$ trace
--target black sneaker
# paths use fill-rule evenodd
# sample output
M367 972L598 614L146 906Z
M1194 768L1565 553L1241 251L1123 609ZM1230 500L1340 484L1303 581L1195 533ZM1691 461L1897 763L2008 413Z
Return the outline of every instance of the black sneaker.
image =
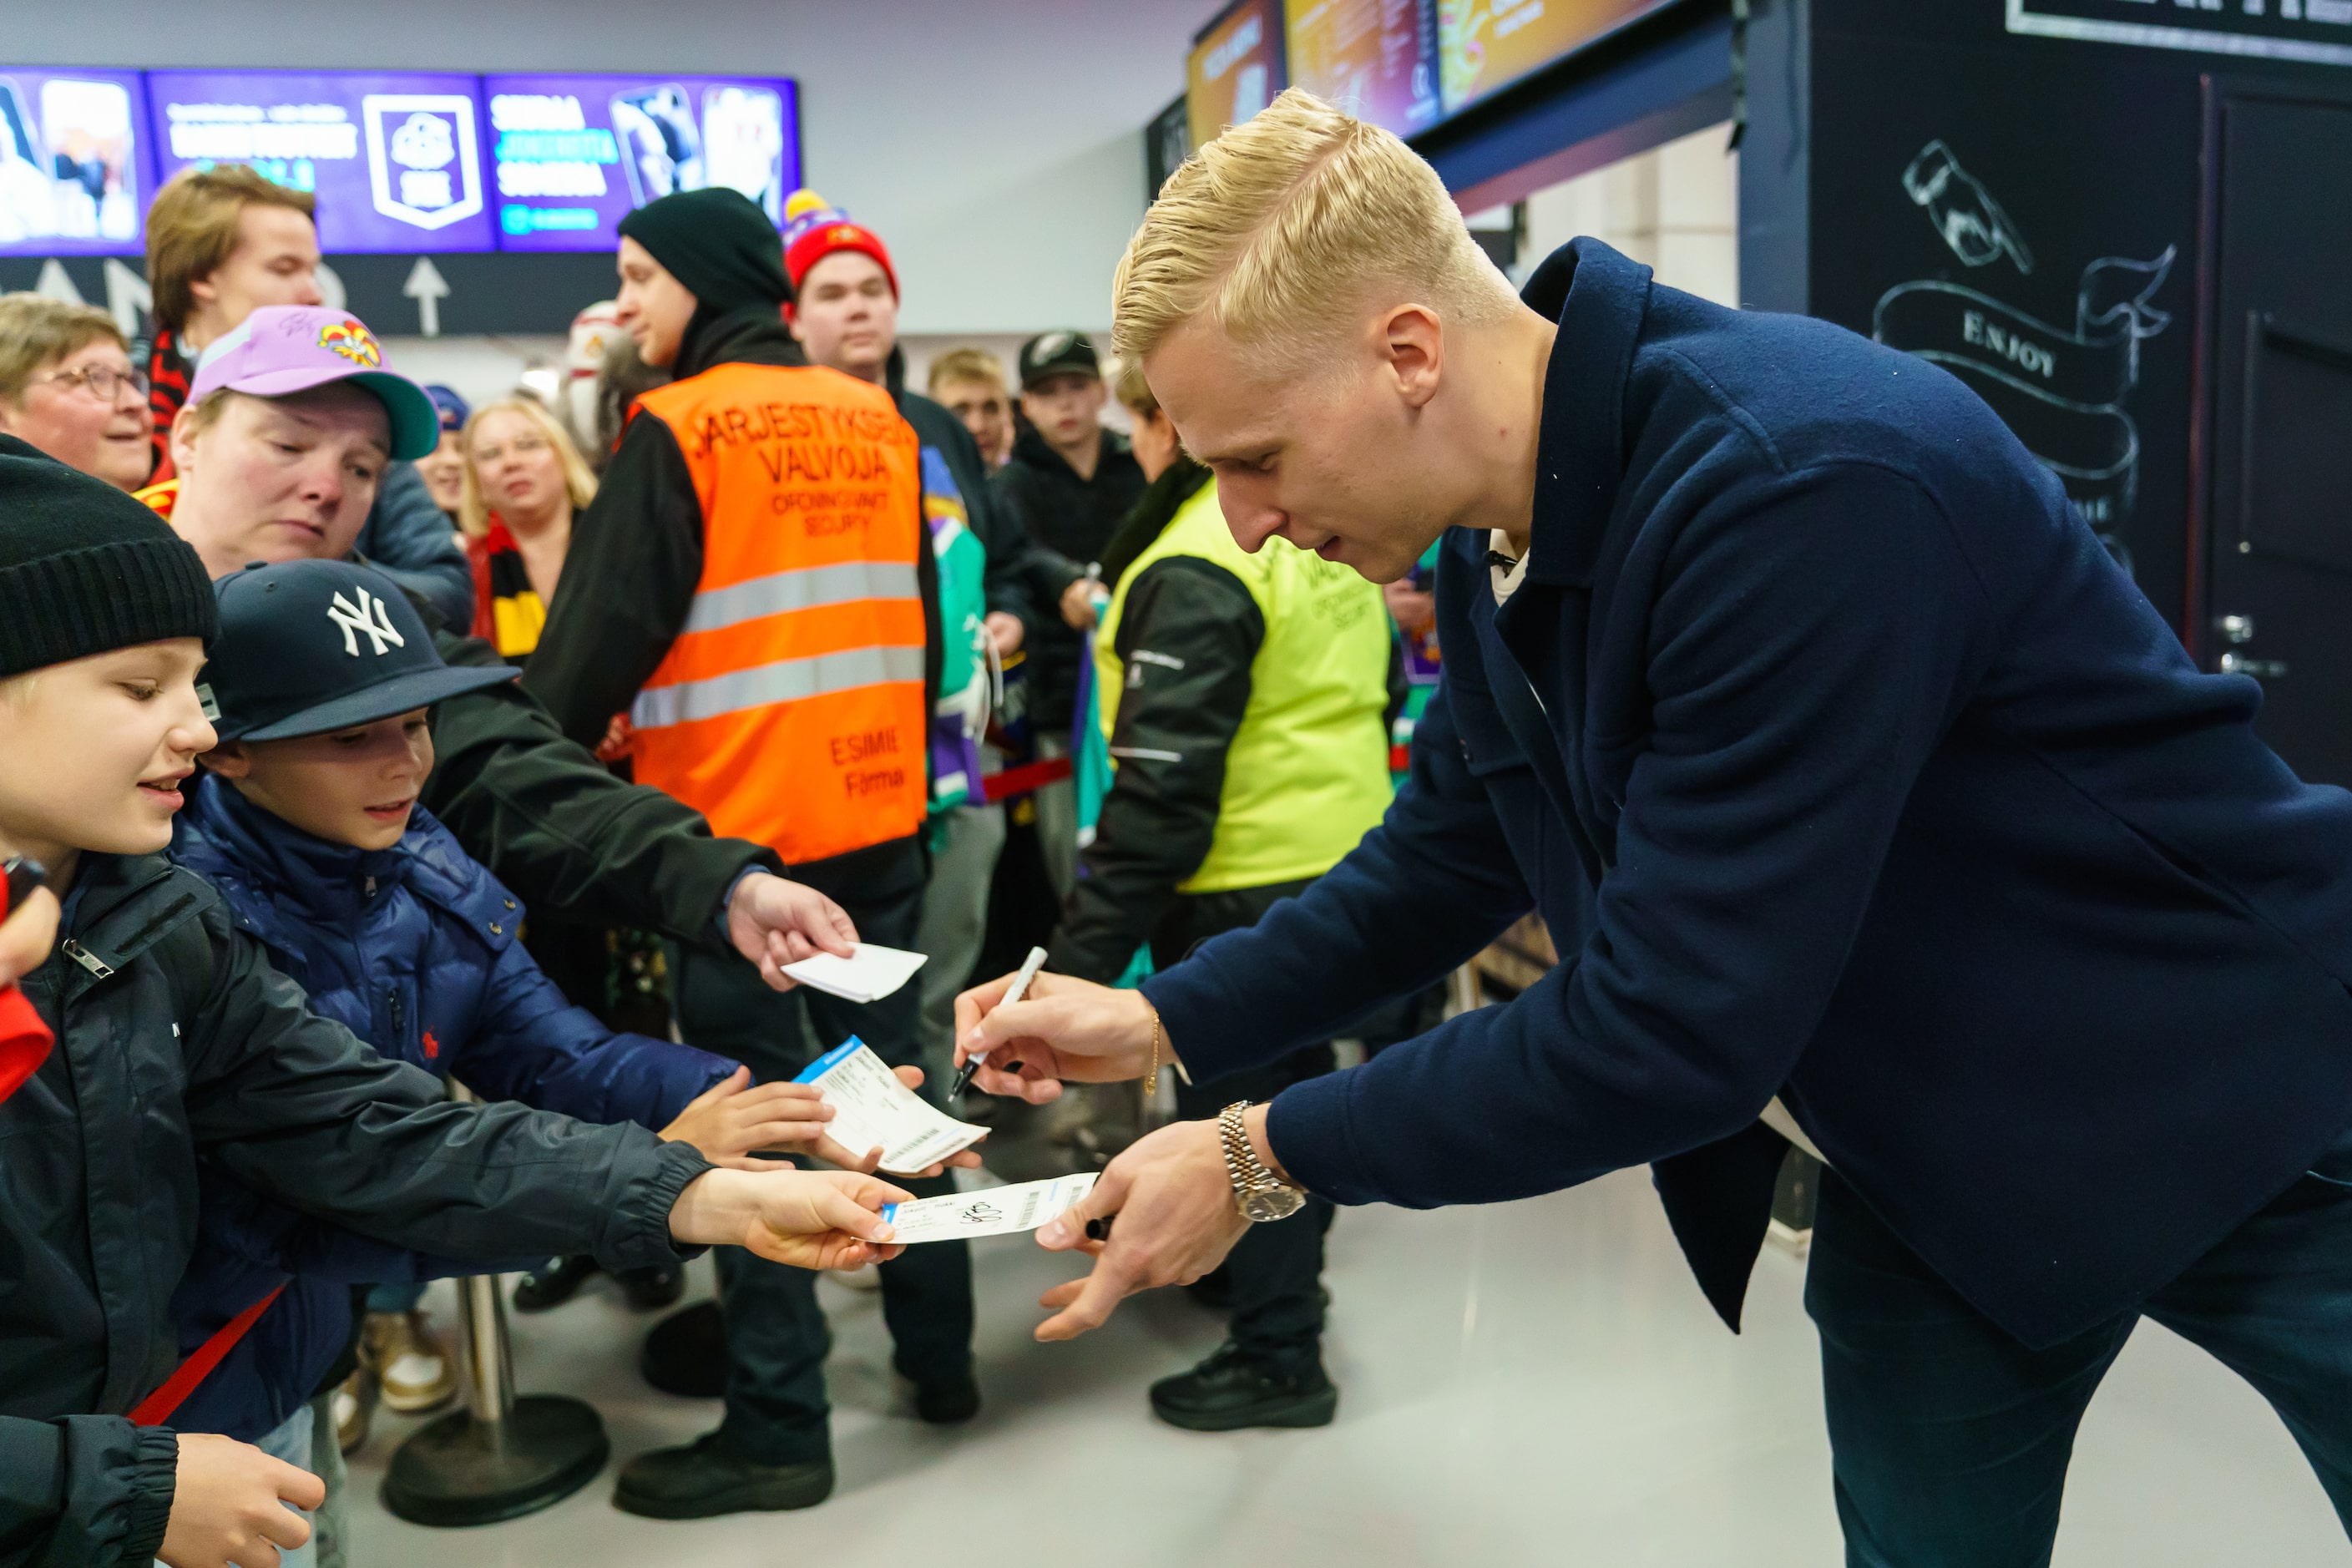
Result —
M1301 1375L1280 1375L1249 1358L1230 1340L1192 1371L1156 1382L1149 1391L1152 1408L1160 1419L1181 1428L1197 1431L1224 1431L1254 1427L1315 1427L1332 1422L1339 1394L1317 1360L1310 1373Z
M982 1402L977 1382L968 1374L959 1380L916 1384L916 1409L920 1419L931 1425L957 1425L969 1421L977 1415Z
M601 1268L591 1256L574 1256L554 1258L525 1277L515 1289L512 1300L517 1310L524 1312L543 1311L561 1305L572 1299Z
M630 1305L640 1310L652 1310L674 1305L681 1299L685 1287L684 1269L677 1266L651 1265L620 1270L614 1275L622 1287Z
M769 1466L749 1463L727 1452L715 1431L687 1446L649 1451L628 1462L621 1470L613 1499L616 1509L644 1517L668 1520L699 1519L746 1511L772 1511L807 1508L825 1500L834 1487L835 1472L830 1459L796 1465Z
M717 1398L724 1395L729 1362L724 1321L717 1300L702 1300L671 1314L649 1330L640 1357L640 1371L646 1381L659 1391L688 1398Z

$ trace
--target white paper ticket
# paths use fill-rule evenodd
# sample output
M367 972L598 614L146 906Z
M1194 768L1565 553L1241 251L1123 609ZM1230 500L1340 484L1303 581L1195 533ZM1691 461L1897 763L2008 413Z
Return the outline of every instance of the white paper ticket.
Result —
M1087 1195L1098 1179L1093 1172L886 1205L881 1218L894 1228L890 1244L910 1244L1031 1232L1064 1214Z
M835 1109L835 1117L826 1124L827 1134L845 1148L860 1155L878 1146L883 1150L882 1170L898 1173L919 1172L981 1141L988 1130L948 1117L905 1085L872 1050L855 1037L820 1058L794 1079L818 1088L824 1101Z

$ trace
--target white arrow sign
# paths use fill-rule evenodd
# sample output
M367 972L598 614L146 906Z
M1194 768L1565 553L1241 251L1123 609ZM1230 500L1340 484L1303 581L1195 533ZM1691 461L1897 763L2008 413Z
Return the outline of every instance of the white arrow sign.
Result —
M436 339L439 334L438 302L451 293L449 286L428 257L419 257L403 286L403 295L417 301L421 336Z
M68 304L79 305L86 302L60 261L54 258L45 261L37 279L35 292L41 297Z

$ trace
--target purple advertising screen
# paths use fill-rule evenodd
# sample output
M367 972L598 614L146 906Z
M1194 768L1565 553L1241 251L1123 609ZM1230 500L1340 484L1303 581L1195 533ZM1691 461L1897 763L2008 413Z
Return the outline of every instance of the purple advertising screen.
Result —
M143 214L153 190L154 166L139 75L136 71L0 67L0 255L134 255L143 251Z
M781 227L783 200L801 179L795 85L791 79L680 76L492 75L481 80L490 132L489 158L499 247L508 250L609 250L617 244L616 224L631 209L675 191L713 186L732 186L758 203Z
M165 179L187 165L248 163L278 184L315 193L320 247L328 254L488 251L495 248L493 218L487 195L480 81L470 74L173 70L148 72L146 81L159 174Z

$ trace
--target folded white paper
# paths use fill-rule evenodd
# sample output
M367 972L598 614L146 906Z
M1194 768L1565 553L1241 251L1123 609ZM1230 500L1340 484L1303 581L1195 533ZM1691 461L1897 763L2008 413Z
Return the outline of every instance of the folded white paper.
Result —
M948 1117L902 1083L879 1057L855 1037L811 1065L794 1080L817 1087L824 1102L835 1108L835 1117L824 1126L828 1134L845 1149L861 1155L878 1146L883 1150L882 1170L898 1173L919 1172L981 1141L988 1130Z
M895 994L928 960L924 954L866 943L855 943L855 957L846 959L826 952L782 967L785 974L817 990L862 1005Z
M1097 1179L1094 1172L886 1205L881 1218L894 1228L890 1244L911 1244L1032 1232L1066 1212L1088 1194Z

